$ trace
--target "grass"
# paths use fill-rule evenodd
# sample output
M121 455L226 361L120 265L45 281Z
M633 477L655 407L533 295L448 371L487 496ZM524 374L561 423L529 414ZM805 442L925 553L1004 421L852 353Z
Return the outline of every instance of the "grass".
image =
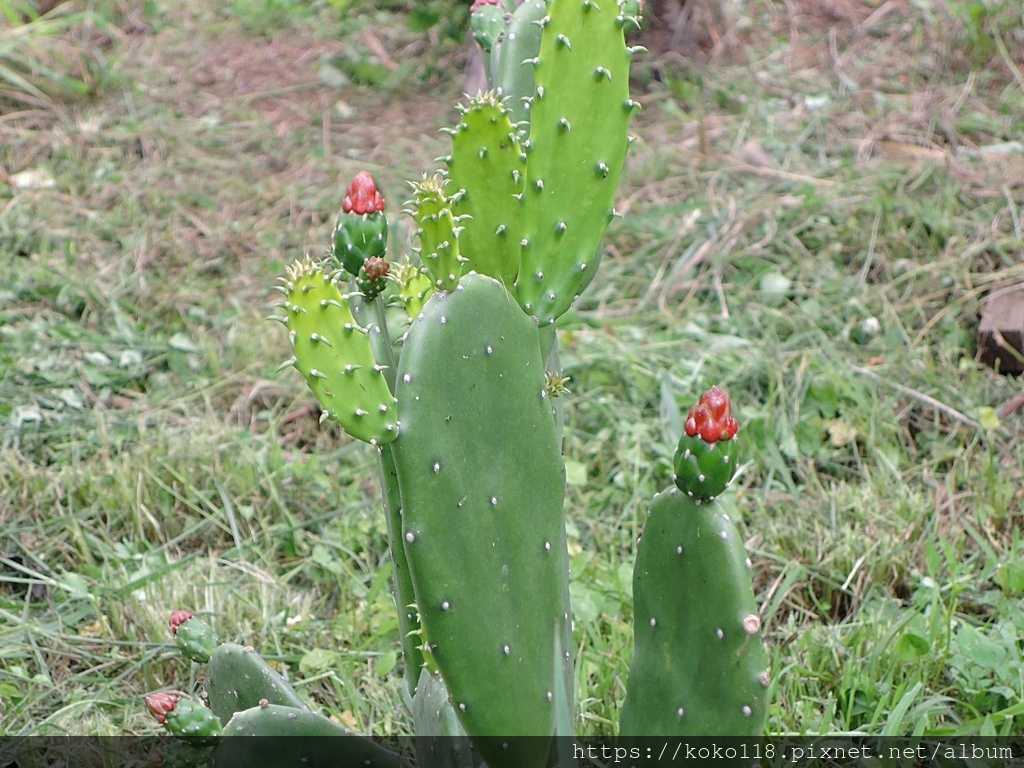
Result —
M773 661L771 733L967 734L1018 733L1024 723L1022 469L1020 414L997 415L1021 385L976 363L973 338L986 294L1024 280L1022 241L1024 94L1003 5L973 17L927 2L919 13L850 4L843 18L819 18L814 5L757 2L741 7L733 52L701 65L654 53L637 66L635 88L644 105L599 279L564 324L562 355L574 395L567 401L566 446L580 733L613 734L631 652L631 561L649 498L670 483L670 454L681 405L716 381L731 392L750 459L726 505L743 522ZM274 372L288 345L270 315L274 280L293 257L325 246L344 180L368 166L393 200L445 150L437 129L451 121L461 85L457 47L438 28L410 30L399 3L376 9L278 2L264 5L288 16L287 34L273 35L249 1L218 10L188 2L146 4L148 32L111 38L113 74L90 98L48 97L0 126L0 392L0 733L153 733L140 696L155 689L191 690L196 678L172 650L165 622L169 609L184 607L211 617L222 638L257 645L319 708L357 729L383 734L408 733L384 528L371 453L317 422L299 377ZM408 238L410 225L394 215L398 237Z

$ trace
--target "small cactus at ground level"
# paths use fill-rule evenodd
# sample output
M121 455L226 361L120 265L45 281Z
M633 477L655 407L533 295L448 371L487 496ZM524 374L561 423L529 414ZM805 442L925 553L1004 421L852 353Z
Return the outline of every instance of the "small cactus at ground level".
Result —
M388 222L384 211L385 203L371 175L362 170L351 182L336 223L332 254L337 263L353 276L357 276L367 260L374 257L383 257L386 252Z
M635 649L620 717L621 736L762 736L767 712L768 663L760 634L761 624L751 586L750 565L739 533L717 503L699 504L674 487L655 498L640 541L633 577Z
M216 743L222 733L221 721L210 710L199 702L170 693L153 693L144 698L150 714L174 736L197 746Z
M236 713L224 727L224 736L212 754L212 764L220 768L247 768L263 765L279 768L395 768L409 768L408 763L400 756L369 738L358 736L348 729L319 714L263 701L251 708Z
M691 408L674 459L674 482L678 488L697 501L712 500L725 490L735 473L738 463L738 423L731 413L731 404L727 395L715 385L702 395L698 403Z

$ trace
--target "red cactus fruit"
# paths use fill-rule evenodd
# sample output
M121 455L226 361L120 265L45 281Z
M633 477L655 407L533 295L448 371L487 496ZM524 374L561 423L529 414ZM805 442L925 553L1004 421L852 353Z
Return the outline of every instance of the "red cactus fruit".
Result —
M150 713L159 724L166 724L168 715L173 712L179 701L179 697L173 693L165 692L161 692L151 694L145 697L145 702Z
M353 213L361 215L377 213L384 210L385 204L383 197L379 192L371 175L365 171L361 171L355 177L350 184L342 205L342 212L347 213Z
M177 635L178 630L178 626L195 617L191 613L185 610L175 610L171 612L169 619L169 624L172 634Z
M712 444L720 440L731 440L738 432L738 423L731 413L731 404L727 395L718 386L714 386L703 394L697 404L691 409L684 427L688 437L699 436L707 443Z

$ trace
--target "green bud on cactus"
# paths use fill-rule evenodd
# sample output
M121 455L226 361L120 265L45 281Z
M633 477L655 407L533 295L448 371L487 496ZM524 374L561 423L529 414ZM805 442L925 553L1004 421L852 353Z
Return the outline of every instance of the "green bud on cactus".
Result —
M169 623L172 633L175 637L177 645L182 654L192 661L199 663L207 663L218 643L218 639L211 626L204 621L193 616L190 612L182 610L176 610L171 612Z
M172 693L163 692L151 694L144 699L150 714L174 736L198 746L216 743L222 734L221 722L211 710L194 700L182 698Z
M385 256L388 224L384 211L385 203L371 175L362 170L351 182L335 226L333 257L351 275L358 277L364 264L369 258Z
M725 490L735 473L738 461L737 420L731 415L731 404L727 395L715 385L700 397L699 401L690 411L674 459L674 482L678 488L697 501L712 500Z
M381 294L387 285L387 277L390 271L390 263L382 257L373 256L368 259L359 271L356 281L356 285L367 301L371 301Z

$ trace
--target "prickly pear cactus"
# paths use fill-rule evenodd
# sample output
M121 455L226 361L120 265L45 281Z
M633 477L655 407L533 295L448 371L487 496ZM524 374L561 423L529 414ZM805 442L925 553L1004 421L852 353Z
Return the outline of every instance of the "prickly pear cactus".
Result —
M351 182L336 223L332 254L337 263L353 276L358 276L367 259L384 257L386 252L388 223L384 212L385 202L369 172L361 171Z
M699 401L689 412L674 460L674 482L679 489L698 502L712 500L726 489L738 466L739 450L737 435L738 423L731 413L731 403L723 391L715 385L702 395Z
M463 110L460 122L452 132L452 152L448 162L448 175L453 188L461 191L451 208L464 224L459 239L460 254L467 259L466 268L498 279L511 290L518 272L521 231L521 207L518 200L525 182L526 157L509 117L509 111L504 102L493 91L471 98Z
M238 712L258 705L263 701L308 711L308 707L283 677L271 667L253 648L225 642L211 655L206 674L206 687L211 710L225 724Z
M375 360L367 332L355 322L347 300L319 266L308 258L291 266L283 285L285 318L280 318L288 329L295 356L288 362L301 372L323 408L325 417L335 420L353 437L377 445L393 441L398 430L393 398L383 374L383 367Z
M751 585L750 567L739 532L715 500L693 498L676 487L656 496L639 543L633 579L635 648L620 719L621 736L762 736L766 720L769 677L758 612ZM734 420L714 434L736 433ZM720 413L728 413L727 398Z
M523 193L523 234L520 270L516 286L518 298L525 311L543 324L550 323L569 308L594 268L598 244L614 213L614 197L628 147L627 125L636 105L629 97L629 71L632 52L625 45L624 24L617 3L591 0L551 0L545 22L540 52L535 65L535 88L531 98L526 187Z
M571 647L568 632L567 559L562 511L565 483L560 448L547 401L537 325L524 314L500 282L471 272L452 292L434 294L408 331L396 386L402 431L393 445L403 504L403 535L428 649L442 675L462 725L470 736L552 736L555 727L554 682L549 660L553 655L553 630L561 628L565 648ZM485 738L477 744L490 768L543 766L549 751L545 739L515 739L507 750Z

